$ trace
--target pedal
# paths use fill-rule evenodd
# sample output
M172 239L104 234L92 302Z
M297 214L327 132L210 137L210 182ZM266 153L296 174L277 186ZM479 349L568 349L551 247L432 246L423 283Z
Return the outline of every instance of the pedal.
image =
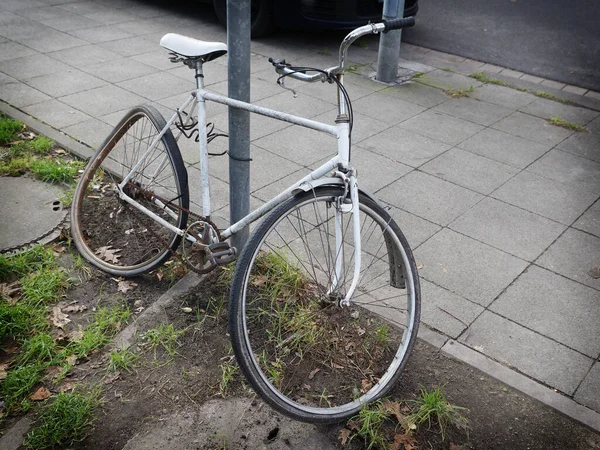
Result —
M224 265L229 263L235 260L237 256L237 251L235 247L231 247L227 242L217 242L212 244L208 245L208 249L214 262L219 265Z

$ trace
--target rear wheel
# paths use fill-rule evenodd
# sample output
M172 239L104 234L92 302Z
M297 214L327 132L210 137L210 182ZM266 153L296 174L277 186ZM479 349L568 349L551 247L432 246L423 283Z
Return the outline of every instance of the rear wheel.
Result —
M154 269L164 262L180 243L180 236L162 225L131 204L120 198L118 186L143 157L142 162L133 171L133 175L123 188L123 192L135 201L135 205L146 208L168 223L180 229L186 226L189 201L186 170L176 142L170 130L166 132L152 149L147 151L166 123L155 107L139 106L130 111L115 128L98 151L90 160L77 186L72 204L71 225L73 239L79 252L90 262L106 272L120 276L134 276Z
M361 270L358 286L348 306L339 306L353 280L355 251L352 233L352 213L345 208L342 187L316 188L293 198L275 209L257 228L242 251L234 275L230 296L230 332L238 363L255 390L274 408L298 420L319 423L338 422L356 414L363 405L385 395L399 378L416 338L420 312L420 292L416 269L410 248L398 227L386 211L367 196L360 196L361 242ZM335 220L340 221L342 231L336 241Z

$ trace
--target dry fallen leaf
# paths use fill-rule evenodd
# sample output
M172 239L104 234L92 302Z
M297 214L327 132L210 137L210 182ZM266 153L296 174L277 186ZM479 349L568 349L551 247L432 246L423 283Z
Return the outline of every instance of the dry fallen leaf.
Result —
M130 290L137 286L137 283L134 282L129 280L119 280L118 283L117 290L120 292L125 293Z
M48 379L52 379L58 376L63 370L64 369L60 366L50 366L52 367L47 367L43 372L43 373Z
M64 313L81 312L87 309L87 306L83 305L71 305L64 307L61 309Z
M6 361L8 362L0 363L0 380L2 380L6 378L7 376L7 372L11 363L10 361Z
M48 398L52 395L45 387L41 387L35 391L29 398L34 401L40 401L44 400Z
M192 313L193 309L189 307L183 307L181 308L184 313Z
M67 314L64 314L58 306L52 307L50 319L53 325L58 328L64 328L64 326L70 322Z
M417 267L418 270L422 269L424 267L423 264L418 264Z
M0 298L4 298L11 304L15 304L18 299L18 295L21 290L21 283L18 281L11 283L0 283Z
M316 374L317 373L321 370L320 368L316 368L310 372L308 376L308 378L312 380Z
M103 380L104 384L109 384L113 382L119 378L120 376L120 372L116 371L113 375L107 377Z
M66 251L65 247L59 244L58 244L54 246L53 245L52 249L55 253L59 253L60 254L65 252Z
M342 446L345 446L350 436L351 432L350 430L346 428L343 428L339 430L339 435L338 439L339 439Z
M332 362L331 365L333 369L344 369L344 366L337 364Z
M396 434L394 437L394 443L390 446L390 450L399 450L401 449L400 445L402 445L405 450L417 450L417 443L411 432L404 434Z
M69 333L68 336L71 341L78 341L82 339L84 334L82 330L76 330Z
M383 401L383 404L384 408L391 411L395 416L399 423L400 424L404 424L405 420L404 416L401 412L401 407L400 403L396 402L393 402L387 399Z
M95 253L102 259L108 262L117 263L119 262L120 255L118 253L122 250L118 249L114 249L110 246L99 247Z
M361 389L362 393L366 393L367 392L372 388L373 384L367 380L366 379L362 379L361 382Z
M65 359L67 363L71 365L75 365L75 364L77 360L77 356L75 355L71 355Z
M73 379L75 380L68 380L64 382L59 386L57 390L62 393L67 392L72 390L76 387L79 380Z
M162 280L164 276L163 272L160 270L159 269L156 273L156 277L159 281L163 281Z

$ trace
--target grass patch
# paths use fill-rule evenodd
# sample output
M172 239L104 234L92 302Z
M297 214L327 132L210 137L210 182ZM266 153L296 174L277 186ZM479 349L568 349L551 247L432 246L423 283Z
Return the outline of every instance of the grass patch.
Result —
M450 96L454 98L468 97L468 94L473 92L475 90L474 89L472 85L467 89L448 89L444 90L445 93Z
M22 280L22 300L32 306L37 306L52 303L58 301L60 297L69 285L70 281L65 271L55 267L43 268L27 277Z
M132 372L140 357L140 355L133 352L125 348L110 351L109 357L108 370L112 372L121 371Z
M54 141L44 136L38 136L28 143L31 150L35 153L44 155L48 153L52 149L54 145Z
M387 449L388 445L383 428L387 420L389 413L380 400L362 408L357 416L353 417L348 424L352 431L351 440L357 437L363 439L366 450L377 449Z
M14 120L0 114L0 145L6 145L13 141L18 133L24 129L24 124L16 120Z
M49 267L56 267L54 253L40 244L26 251L12 255L0 254L0 282L7 282L24 276L37 270Z
M64 183L73 184L79 174L79 172L84 166L83 162L79 161L67 161L60 158L54 159L33 159L29 168L33 175L37 178L43 181L53 183Z
M563 99L544 91L538 91L534 94L538 97L555 101L562 103L568 103L568 100Z
M156 354L156 350L161 347L166 351L168 355L172 358L177 354L177 347L179 343L179 338L184 332L184 330L175 330L174 325L172 324L161 324L156 328L149 330L142 335L143 339Z
M86 434L93 422L95 409L100 403L100 391L98 389L86 394L73 392L58 394L55 398L44 405L35 426L27 436L24 443L25 448L30 449L61 448L68 448L85 438Z
M573 131L580 132L581 132L585 131L585 127L572 123L566 121L559 117L552 117L548 119L549 120L547 121L553 125L568 129Z
M475 72L468 75L471 77L481 82L486 83L510 87L510 85L506 82L500 79L495 78L491 78L486 75L482 72Z
M219 383L219 395L225 398L229 392L230 387L233 380L235 376L238 372L239 368L233 356L227 356L224 363L219 366L221 373L221 377Z
M429 429L434 423L438 425L442 436L442 440L445 440L447 430L451 425L468 431L468 419L461 414L468 409L450 404L439 387L429 392L424 386L421 390L419 398L413 402L416 404L406 418L409 428L417 427L426 423Z
M0 397L4 399L3 409L5 414L9 414L17 410L27 412L31 406L31 402L26 398L32 389L41 379L41 374L45 367L40 364L30 364L28 365L22 365L10 370L4 380L0 389Z

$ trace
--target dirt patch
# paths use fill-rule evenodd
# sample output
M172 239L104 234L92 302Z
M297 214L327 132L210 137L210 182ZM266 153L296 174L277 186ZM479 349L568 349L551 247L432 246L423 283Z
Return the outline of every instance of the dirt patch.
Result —
M214 277L208 277L203 283L165 309L165 314L177 330L186 330L180 337L176 355L172 360L163 348L149 349L141 338L136 350L142 353L142 359L134 372L121 374L117 379L108 378L102 407L95 428L79 448L108 450L113 449L171 448L177 449L228 448L339 448L338 434L344 426L316 426L295 422L275 412L259 400L246 386L239 372L234 373L224 386L224 367L233 364L227 328L226 292L217 286ZM444 443L436 428L423 426L416 435L418 448L529 449L600 449L600 435L494 380L473 368L440 354L436 349L422 342L418 342L400 381L390 397L396 400L414 400L422 387L441 386L452 403L469 409L470 433L459 430L450 430ZM368 446L356 437L345 448L364 448ZM392 437L395 429L391 425L387 431Z

